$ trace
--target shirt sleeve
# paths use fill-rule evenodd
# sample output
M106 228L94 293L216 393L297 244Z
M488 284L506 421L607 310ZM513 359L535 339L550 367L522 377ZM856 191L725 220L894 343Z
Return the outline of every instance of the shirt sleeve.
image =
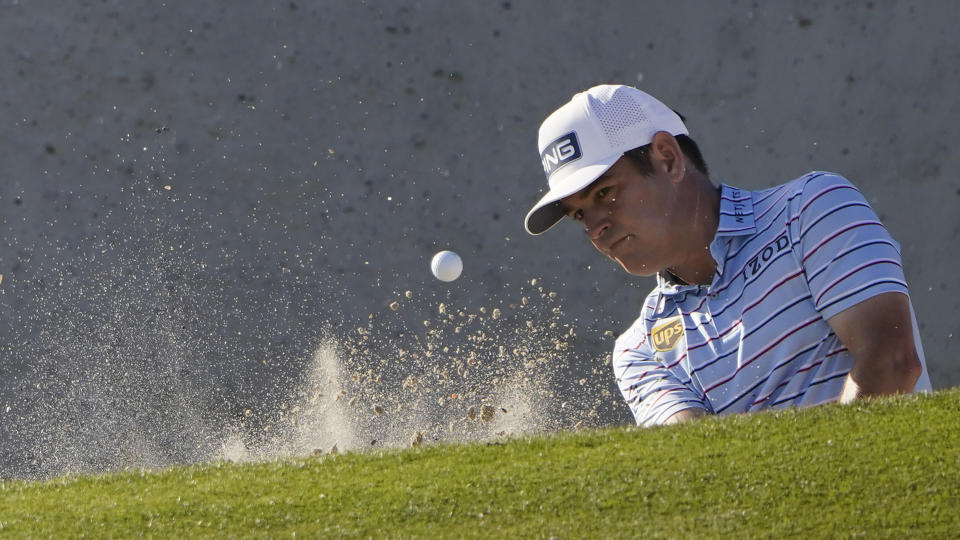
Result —
M668 368L658 359L649 343L642 316L628 331L617 340L613 355L613 367L617 383L624 398L635 418L638 426L649 427L662 424L673 415L684 409L697 408L710 410L703 397L689 385L689 379L679 367Z
M827 319L873 296L887 292L908 293L902 267L899 247L860 192L848 181L840 176L824 173L816 173L807 179L800 194L793 201L791 228L794 246L806 275L816 309Z

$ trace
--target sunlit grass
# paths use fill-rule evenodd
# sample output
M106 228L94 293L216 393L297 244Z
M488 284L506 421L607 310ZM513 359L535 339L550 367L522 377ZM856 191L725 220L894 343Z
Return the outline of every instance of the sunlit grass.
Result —
M646 430L623 428L576 432L476 444L451 444L401 450L314 457L257 464L218 463L159 471L71 477L35 483L5 481L0 488L0 537L227 537L438 537L595 538L624 537L955 537L960 531L960 390L924 395L758 415L708 419L693 424Z

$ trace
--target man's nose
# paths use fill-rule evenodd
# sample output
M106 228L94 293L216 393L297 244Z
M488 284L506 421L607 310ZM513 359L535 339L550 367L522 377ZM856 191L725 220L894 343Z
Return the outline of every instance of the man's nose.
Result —
M591 241L595 241L602 237L610 227L609 213L605 212L594 212L587 215L584 224L586 232Z

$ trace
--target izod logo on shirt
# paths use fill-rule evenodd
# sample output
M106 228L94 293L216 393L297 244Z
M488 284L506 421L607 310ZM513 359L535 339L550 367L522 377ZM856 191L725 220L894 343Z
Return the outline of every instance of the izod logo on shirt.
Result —
M678 316L666 320L654 327L651 331L651 337L652 343L656 351L663 352L672 350L683 335L684 331L683 320Z

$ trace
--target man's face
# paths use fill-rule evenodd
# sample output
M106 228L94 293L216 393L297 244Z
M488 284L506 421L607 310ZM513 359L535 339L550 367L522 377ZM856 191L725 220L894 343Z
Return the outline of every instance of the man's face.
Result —
M663 173L643 176L629 158L624 156L588 187L562 200L568 215L583 225L590 240L599 251L618 263L631 275L650 276L678 263L677 257L682 250L682 238L675 238L682 228L676 223L680 193L675 182L671 182Z

